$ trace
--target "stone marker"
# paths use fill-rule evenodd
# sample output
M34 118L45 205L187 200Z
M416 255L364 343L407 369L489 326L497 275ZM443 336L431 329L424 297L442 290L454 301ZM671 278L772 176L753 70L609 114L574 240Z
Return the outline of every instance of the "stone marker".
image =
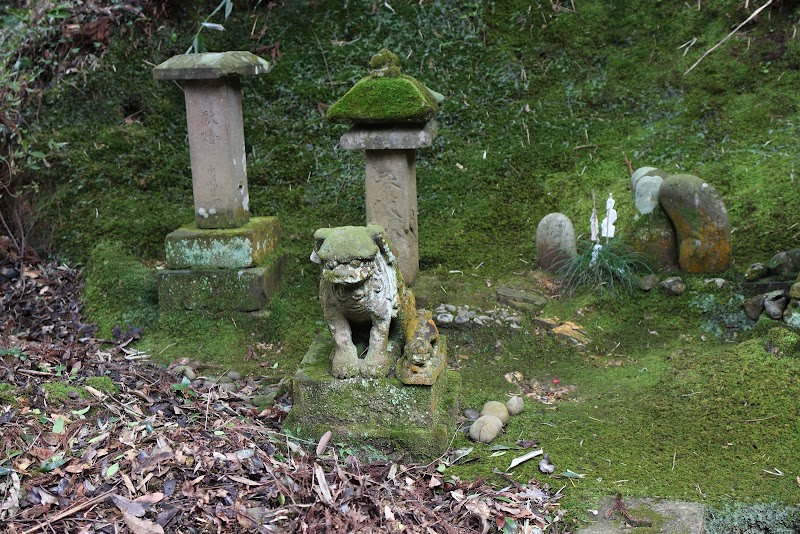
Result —
M574 228L572 222L566 215L559 213L551 213L542 218L537 227L536 237L537 257L541 269L551 272L555 272L569 261L577 256L577 252Z
M607 511L614 505L615 501L614 497L604 497L601 502L594 522L577 530L578 534L613 534L634 533L640 530L648 532L671 534L679 533L692 534L700 534L704 532L705 509L702 504L689 502L651 499L624 499L624 503L633 518L652 523L649 527L642 526L634 527L626 524L616 512L610 519L605 517Z
M201 310L211 312L251 312L261 310L278 287L284 261L276 253L281 230L277 217L250 217L242 113L242 97L238 77L267 73L270 67L268 62L248 52L225 52L175 56L153 69L154 77L159 80L184 80L184 84L195 213L194 223L174 231L166 237L166 269L159 272L159 304L162 310Z
M340 146L345 150L366 150L366 222L384 227L398 253L398 265L406 283L411 285L419 272L416 173L416 149L430 147L436 134L436 125L432 118L443 98L417 80L400 72L398 57L385 49L374 56L370 63L372 70L369 76L362 79L338 101L328 109L327 118L333 122L354 123L354 127L340 138Z
M237 228L249 220L249 204L242 111L242 99L239 77L267 73L271 67L268 62L248 52L236 51L219 53L190 54L175 56L154 68L154 77L158 80L183 80L186 106L196 224L198 228Z
M731 258L731 228L727 212L722 197L713 186L695 176L689 175L673 175L665 179L659 191L659 200L675 226L679 244L679 266L686 271L696 273L713 273L723 271L728 268Z

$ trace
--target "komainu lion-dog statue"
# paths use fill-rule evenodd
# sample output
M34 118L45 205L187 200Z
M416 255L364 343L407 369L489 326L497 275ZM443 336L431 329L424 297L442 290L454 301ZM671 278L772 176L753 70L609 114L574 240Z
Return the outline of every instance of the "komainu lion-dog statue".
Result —
M350 226L318 229L315 233L315 247L310 259L321 266L320 299L324 316L335 343L331 364L331 374L337 378L366 377L386 377L394 366L397 377L406 384L431 385L446 365L445 349L429 311L417 310L413 292L405 286L401 273L395 264L395 256L383 228L377 224L364 227ZM363 354L359 354L358 344L367 346Z

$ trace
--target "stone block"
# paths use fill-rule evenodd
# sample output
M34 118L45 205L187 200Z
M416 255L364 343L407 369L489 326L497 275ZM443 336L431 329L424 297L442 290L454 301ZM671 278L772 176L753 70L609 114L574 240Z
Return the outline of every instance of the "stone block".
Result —
M615 534L634 533L639 531L651 533L688 534L704 534L705 507L699 503L680 501L649 499L625 499L624 504L638 526L629 525L619 517L620 513L616 512L609 518L605 517L608 510L615 505L615 497L604 497L599 506L596 521L578 529L578 534Z
M189 270L165 270L158 273L159 306L166 310L198 310L214 312L229 311L240 311L245 312L258 310L263 308L279 286L281 272L284 264L283 258L274 258L267 266L243 269Z
M540 311L548 303L548 299L540 294L529 290L523 290L507 287L498 287L496 294L498 303L509 305L518 309L534 311Z
M369 445L395 453L402 457L421 461L436 458L446 450L455 428L458 406L457 402L460 385L460 374L449 371L443 372L433 386L419 386L405 385L394 377L374 379L361 378L337 379L330 375L330 356L334 348L333 339L327 331L315 339L297 371L293 381L294 405L283 426L307 439L317 440L330 429L336 439L350 442L356 445Z
M261 217L251 219L244 227L229 229L201 229L193 225L187 225L167 235L166 240L166 263L168 269L212 269L216 268L239 269L254 267L265 261L275 250L279 242L280 232L280 224L277 217Z
M339 143L342 148L348 150L406 150L430 147L437 132L437 123L432 120L423 126L414 125L369 126L359 125L355 126L341 137Z

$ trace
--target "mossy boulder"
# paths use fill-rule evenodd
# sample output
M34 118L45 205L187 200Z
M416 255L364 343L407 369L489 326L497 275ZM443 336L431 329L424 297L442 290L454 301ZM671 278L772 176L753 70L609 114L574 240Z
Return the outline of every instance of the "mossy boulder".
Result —
M686 271L696 273L714 273L724 271L731 263L731 225L721 194L712 186L700 178L690 175L673 175L665 179L659 191L659 200L675 226L678 238L679 254L679 266Z
M796 332L786 328L781 327L777 327L769 330L766 337L765 346L767 352L776 356L783 357L797 357L800 353L800 335Z
M653 264L661 268L671 268L678 265L678 241L675 226L660 204L648 213L640 216L631 224L629 232L625 238L626 242L634 251L643 255Z
M401 73L397 56L384 49L372 58L370 65L373 69L370 75L362 79L339 100L328 109L327 118L333 122L346 123L386 124L407 123L427 123L438 109L437 101L441 95L430 90L415 78Z

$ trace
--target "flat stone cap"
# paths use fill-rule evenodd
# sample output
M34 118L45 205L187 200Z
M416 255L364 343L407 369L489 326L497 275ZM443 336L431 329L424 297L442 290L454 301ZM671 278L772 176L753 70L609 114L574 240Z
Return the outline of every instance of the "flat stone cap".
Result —
M270 71L271 67L269 62L247 51L231 51L219 53L208 53L176 55L152 69L155 80L208 80L236 76L250 76L263 74Z
M430 147L437 132L437 122L432 120L424 125L394 125L390 126L357 124L340 138L339 144L344 150L404 150Z

